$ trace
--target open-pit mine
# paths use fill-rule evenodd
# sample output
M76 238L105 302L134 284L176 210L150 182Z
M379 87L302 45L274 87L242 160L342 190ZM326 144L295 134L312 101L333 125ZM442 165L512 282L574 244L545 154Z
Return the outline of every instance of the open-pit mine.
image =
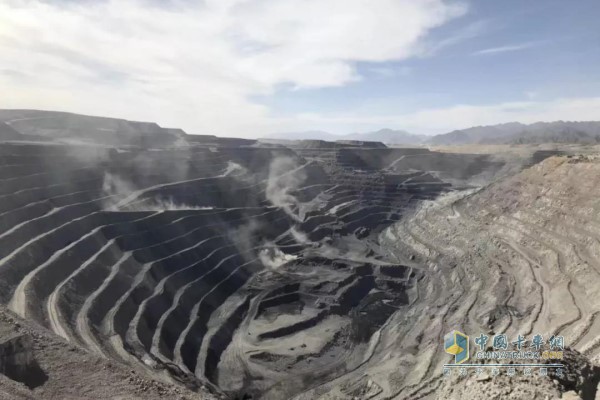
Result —
M201 398L262 399L335 399L506 398L502 388L521 385L526 398L559 397L568 391L592 400L600 377L592 364L600 353L600 203L600 161L593 156L593 148L544 146L490 146L483 148L396 148L373 142L261 141L195 136L149 124L57 114L7 111L0 114L2 141L0 145L0 301L4 306L1 333L26 325L38 340L51 331L57 337L53 349L96 357L99 371L106 361L188 393L203 393ZM452 360L442 349L443 335L455 329L464 332L561 335L587 370L576 379L535 383L476 380L472 385L451 384L442 375L442 366ZM21 364L14 380L28 384L32 398L53 384L53 367L40 340L31 344L36 372L48 375L32 383L33 367ZM54 391L55 398L99 398L97 394L63 396Z

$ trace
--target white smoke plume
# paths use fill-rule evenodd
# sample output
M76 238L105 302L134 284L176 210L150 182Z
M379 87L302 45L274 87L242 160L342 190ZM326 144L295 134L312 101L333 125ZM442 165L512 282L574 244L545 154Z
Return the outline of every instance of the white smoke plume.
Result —
M257 247L261 240L259 237L260 232L264 229L263 224L255 219L249 219L247 223L241 225L233 228L227 228L226 234L233 245L238 249L238 253L244 256L249 261L254 258L254 255Z
M112 196L103 201L103 208L108 211L119 211L118 205L120 201L126 198L138 190L132 183L116 175L109 172L105 172L104 176L102 189L104 196ZM178 202L172 197L165 199L156 197L136 204L130 204L125 207L128 211L167 211L190 210L201 210L212 209L215 207L207 206L199 206ZM230 167L234 170L238 169L234 167Z
M260 250L258 254L260 260L264 266L273 270L277 269L283 265L298 258L298 256L290 254L285 253L278 248L274 245L268 245Z
M292 235L298 244L305 244L312 243L309 239L306 233L305 233L301 231L295 226L290 229L291 236Z
M102 191L105 196L112 196L112 197L103 201L103 208L108 211L119 211L116 207L120 200L124 199L137 189L129 182L116 175L109 172L104 172Z
M176 200L171 197L165 200L163 199L155 199L148 204L144 204L143 209L153 211L161 211L165 210L169 211L190 210L209 210L215 208L211 206L197 206L191 205L184 203L179 203L175 201Z
M249 173L248 169L239 164L229 160L227 166L227 167L223 175L223 176L236 175L245 175Z
M291 194L292 191L298 189L307 178L306 173L301 168L295 160L289 157L277 157L272 161L270 165L266 191L266 198L274 205L281 208L296 221L302 221L302 218L296 213L299 209L300 203L296 197Z

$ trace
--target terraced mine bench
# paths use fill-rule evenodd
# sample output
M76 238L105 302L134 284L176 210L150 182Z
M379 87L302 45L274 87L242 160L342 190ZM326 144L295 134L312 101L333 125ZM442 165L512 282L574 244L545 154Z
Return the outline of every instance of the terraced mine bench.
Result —
M252 143L231 141L217 146L209 136L183 147L146 149L121 146L115 148L87 145L0 143L0 299L16 313L89 350L156 375L165 372L175 380L205 384L233 396L251 395L266 398L287 398L347 376L386 351L390 334L426 308L413 307L424 293L442 282L430 282L427 260L413 257L428 242L420 237L425 228L407 227L405 237L397 233L398 246L383 240L422 204L435 202L439 197L473 185L482 169L491 176L502 170L503 162L481 155L441 154L422 149L392 149L340 143L320 149L321 143L295 147L247 147Z

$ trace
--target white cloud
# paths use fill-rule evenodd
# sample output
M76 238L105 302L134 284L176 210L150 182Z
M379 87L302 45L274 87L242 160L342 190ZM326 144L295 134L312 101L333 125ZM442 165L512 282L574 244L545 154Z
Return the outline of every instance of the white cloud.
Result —
M473 53L475 55L488 55L525 50L531 48L536 47L542 44L544 42L536 41L534 42L527 42L518 44L502 46L484 49Z
M423 52L422 42L428 31L467 11L463 4L432 0L242 0L169 1L169 5L139 0L110 0L95 2L5 0L0 3L0 99L0 107L54 109L143 120L153 120L165 125L181 126L195 133L214 133L228 135L261 134L282 123L273 119L266 107L251 102L252 96L270 94L278 85L285 84L298 88L340 86L359 79L354 62L378 62L407 59Z
M539 93L535 91L525 91L524 94L529 100L533 100L539 97Z
M492 105L460 105L444 108L428 109L408 114L374 116L357 113L350 115L339 115L326 117L314 114L304 114L299 117L299 123L307 130L319 128L339 133L359 131L368 131L386 127L406 130L413 133L430 134L446 133L453 130L482 125L490 125L515 121L525 123L562 120L577 121L596 120L600 119L600 96L591 98L567 98L548 101L534 101L510 102Z
M410 75L412 71L412 68L405 66L397 66L391 67L380 66L374 67L369 68L369 72L382 79L391 78L402 76L406 77Z
M434 55L442 50L459 44L467 40L483 35L491 22L484 20L477 20L461 27L453 32L448 36L438 41L425 43L423 45L423 53L426 55Z

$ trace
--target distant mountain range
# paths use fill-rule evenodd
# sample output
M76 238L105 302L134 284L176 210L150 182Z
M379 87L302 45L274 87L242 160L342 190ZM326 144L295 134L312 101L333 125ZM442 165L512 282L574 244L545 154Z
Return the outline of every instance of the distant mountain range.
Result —
M403 130L381 129L380 130L371 132L346 134L338 135L322 131L311 131L299 132L283 133L268 135L265 139L303 140L316 140L314 139L329 141L365 141L382 142L390 144L408 144L413 145L425 143L432 136L411 134Z
M381 142L389 144L424 145L453 145L476 144L530 144L555 143L600 144L600 121L585 121L581 122L561 121L554 122L539 122L531 124L525 124L514 122L495 125L473 127L454 131L444 134L432 136L412 134L402 130L383 129L373 132L338 135L320 131L301 132L273 135L269 137L290 140L317 139L330 141L353 140Z
M528 125L514 122L490 126L482 126L465 129L431 137L428 143L435 145L485 144L527 144L550 143L570 143L591 144L600 143L600 122L596 121L576 122L562 121L554 122L540 122Z
M93 143L111 146L164 147L191 145L246 146L259 145L256 140L246 139L223 138L210 135L190 135L180 129L164 128L153 122L142 122L111 118L88 116L70 113L33 110L0 110L0 141L51 141ZM263 144L270 141L277 143L278 139L289 140L317 140L333 142L377 142L394 145L417 146L480 144L528 144L557 143L600 144L600 121L556 121L525 124L515 122L486 126L472 127L434 136L412 134L402 130L384 129L372 132L337 135L322 131L313 131L275 134L262 139Z

